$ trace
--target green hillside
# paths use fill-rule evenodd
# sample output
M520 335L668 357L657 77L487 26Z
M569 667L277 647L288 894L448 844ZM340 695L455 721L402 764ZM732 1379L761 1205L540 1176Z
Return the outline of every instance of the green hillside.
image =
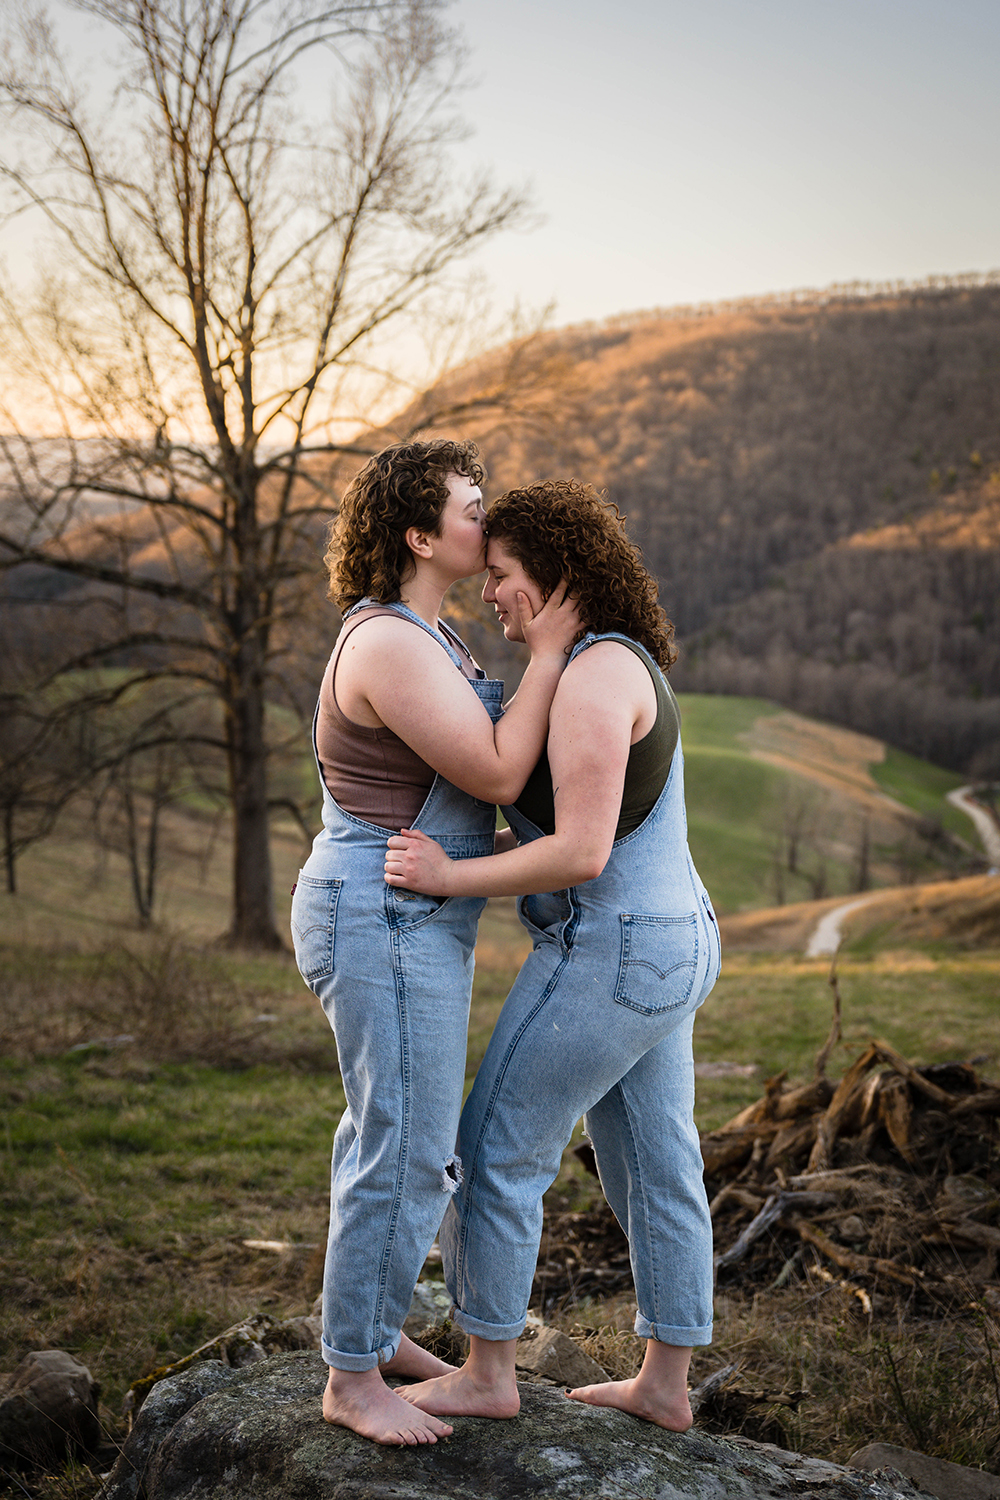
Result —
M961 779L950 772L888 745L884 761L871 767L873 778L887 793L918 813L940 819L945 828L963 838L974 839L970 821L961 811L945 801L946 793L961 784Z
M681 693L689 840L695 862L721 912L853 892L859 888L863 837L868 839L867 885L879 886L953 869L958 853L941 831L949 830L974 843L972 825L944 801L944 793L961 782L958 776L903 753L868 742L885 757L844 769L844 779L837 781L837 758L842 755L844 731L793 715L762 699ZM813 758L781 766L763 759L756 743L762 722L794 719L810 736ZM831 741L828 766L817 765L815 748L828 735ZM881 789L903 808L879 807ZM798 846L789 869L789 842L797 834ZM858 755L865 754L865 742L858 736Z
M686 694L680 696L690 846L697 866L720 910L738 909L747 905L770 904L769 881L771 858L767 828L769 812L778 804L783 773L754 759L736 737L751 728L760 715L777 712L775 706L758 699Z

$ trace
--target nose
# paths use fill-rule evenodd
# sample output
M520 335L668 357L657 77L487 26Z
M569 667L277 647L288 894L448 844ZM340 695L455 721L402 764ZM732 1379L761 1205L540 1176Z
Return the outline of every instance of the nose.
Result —
M496 595L492 576L488 574L483 588L481 597L485 603L494 603Z

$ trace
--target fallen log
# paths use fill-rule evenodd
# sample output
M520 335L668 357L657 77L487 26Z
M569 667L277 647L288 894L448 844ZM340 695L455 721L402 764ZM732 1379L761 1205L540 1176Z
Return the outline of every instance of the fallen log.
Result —
M833 1142L839 1132L859 1081L879 1059L877 1044L872 1044L852 1065L837 1086L825 1112L818 1122L816 1138L808 1162L808 1171L822 1170L830 1164L830 1155Z
M728 1168L741 1165L748 1159L758 1141L770 1141L777 1133L780 1127L775 1120L763 1120L758 1123L744 1125L734 1129L711 1133L701 1137L701 1149L706 1177L711 1177Z
M911 1064L888 1043L880 1039L872 1044L881 1059L921 1092L938 1103L951 1107L959 1100L957 1096L941 1088L932 1082L917 1068Z

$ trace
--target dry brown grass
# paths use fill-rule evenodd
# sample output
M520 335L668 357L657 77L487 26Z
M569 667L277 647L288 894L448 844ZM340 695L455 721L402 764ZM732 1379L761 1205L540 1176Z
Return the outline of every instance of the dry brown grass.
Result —
M223 954L190 947L170 933L131 934L127 941L113 939L95 951L18 950L0 944L6 979L0 991L0 1053L11 1059L37 1059L79 1051L107 1052L124 1049L150 1062L195 1060L213 1066L242 1068L278 1057L285 1063L311 1061L320 1067L329 1063L330 1042L315 1026L316 1003L287 962L288 985L277 1000L271 982L258 988L237 972ZM280 1008L280 1039L274 1032L279 1019L275 1006Z
M793 1293L764 1290L750 1296L728 1293L716 1297L713 1345L695 1351L691 1373L692 1388L726 1365L735 1365L727 1400L698 1413L696 1425L721 1433L739 1434L841 1463L870 1441L890 1442L994 1473L1000 1472L1000 1320L981 1313L956 1324L909 1318L904 1307L888 1307L870 1318L845 1288L814 1278ZM636 1305L627 1295L583 1305L548 1318L569 1334L615 1379L628 1379L639 1369L645 1344L631 1332Z

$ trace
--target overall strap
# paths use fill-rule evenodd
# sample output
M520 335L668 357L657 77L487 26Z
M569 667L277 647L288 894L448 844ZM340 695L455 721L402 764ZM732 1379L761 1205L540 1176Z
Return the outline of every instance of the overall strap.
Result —
M619 642L640 653L646 658L656 672L662 672L658 664L645 646L640 642L622 632L609 631L604 633L588 632L572 649L569 659L570 663L582 652L595 644L607 641Z
M368 609L377 609L394 613L416 624L432 637L448 654L454 665L465 675L462 661L456 649L442 632L430 626L407 606L400 601L384 602L367 598L360 601L349 609L343 617L344 625L360 611Z

